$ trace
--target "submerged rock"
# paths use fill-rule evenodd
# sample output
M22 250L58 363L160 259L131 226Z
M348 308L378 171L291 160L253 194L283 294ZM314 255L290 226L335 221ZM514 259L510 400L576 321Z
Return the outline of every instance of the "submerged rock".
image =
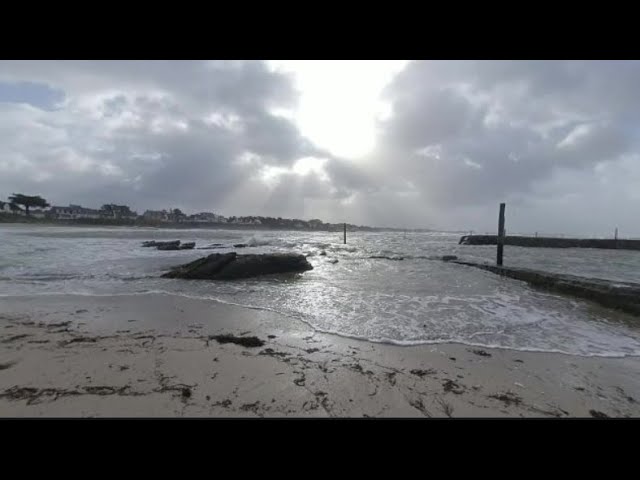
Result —
M195 242L188 242L180 245L180 249L194 249L195 245Z
M198 249L205 249L203 250L210 249L218 249L231 248L231 246L226 245L218 243L214 243L204 247L198 247Z
M458 258L457 256L453 255L445 255L440 258L444 261L448 261L457 260Z
M368 258L375 259L384 259L398 261L404 260L404 257L398 256L389 256L377 255L373 255L375 256L371 256Z
M170 271L162 275L162 277L169 278L196 279L227 280L282 273L301 272L314 269L303 255L291 254L238 255L234 252L224 254L212 254L184 265L175 267Z

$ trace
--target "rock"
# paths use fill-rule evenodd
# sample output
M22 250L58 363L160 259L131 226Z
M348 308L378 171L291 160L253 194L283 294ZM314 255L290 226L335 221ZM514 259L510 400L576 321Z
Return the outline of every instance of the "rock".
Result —
M326 251L322 250L324 251L322 251L318 254L321 256L325 256L327 255Z
M228 246L218 243L214 243L204 247L198 247L198 249L217 249L230 248L232 247Z
M338 259L332 259L328 260L328 263L334 264L338 263Z
M236 248L244 248L249 246L246 244L234 244L233 247Z
M602 412L595 410L591 409L593 410L589 410L590 415L595 418L610 418L609 415L606 414Z
M189 242L180 245L180 249L194 249L195 245L195 242Z
M179 245L181 241L178 240L174 241L163 242L153 241L146 241L142 243L143 248L144 247L157 247L167 245Z
M165 244L159 245L157 246L157 250L180 250L180 246L178 242L178 244L171 243L169 244Z
M194 261L174 268L169 272L162 275L162 277L169 278L198 279L206 279L211 278L226 265L236 259L236 253L233 252L225 254L212 254L206 257L201 258Z
M445 261L457 260L458 258L457 256L453 255L444 255L443 257L442 255L442 260Z
M301 272L314 269L303 255L287 254L237 255L235 251L227 254L214 254L174 268L161 276L167 278L227 280L282 273Z
M375 256L371 256L368 258L375 259L384 259L398 261L404 260L404 257L398 256L389 256L377 255L373 255Z

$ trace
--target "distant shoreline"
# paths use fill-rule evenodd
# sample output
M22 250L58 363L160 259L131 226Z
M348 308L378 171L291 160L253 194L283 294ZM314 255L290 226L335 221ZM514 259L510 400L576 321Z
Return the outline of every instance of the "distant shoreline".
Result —
M343 232L342 225L330 229L322 228L293 228L289 226L275 227L256 224L212 223L192 222L181 222L177 223L161 222L153 223L144 221L124 220L83 219L79 220L55 220L21 217L8 219L6 215L0 215L0 224L10 224L52 226L76 226L80 227L97 226L116 226L174 229L213 229L236 230L258 230L289 231L324 232ZM426 229L406 229L386 227L371 227L347 225L347 232L361 231L370 232L415 232L432 232L438 230Z

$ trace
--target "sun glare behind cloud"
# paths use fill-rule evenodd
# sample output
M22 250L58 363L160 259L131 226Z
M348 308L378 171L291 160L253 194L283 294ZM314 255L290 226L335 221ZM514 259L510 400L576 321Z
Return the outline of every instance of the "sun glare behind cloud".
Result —
M319 146L328 150L335 155L351 158L357 158L370 152L375 144L375 119L388 112L388 107L379 97L384 86L409 62L396 60L390 61L362 61L333 60L287 61L278 60L268 62L272 69L292 74L295 85L300 94L298 108L292 115L302 133Z

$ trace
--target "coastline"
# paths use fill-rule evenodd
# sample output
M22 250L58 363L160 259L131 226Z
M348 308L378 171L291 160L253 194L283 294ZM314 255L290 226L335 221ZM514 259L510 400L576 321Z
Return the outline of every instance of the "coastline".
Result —
M640 357L609 358L471 347L457 344L402 346L374 343L317 332L303 322L271 312L209 301L159 294L112 296L51 295L0 298L0 417L186 416L191 417L513 417L631 417L640 415ZM218 335L233 335L248 346L236 344ZM255 346L245 340L256 336Z
M17 226L68 227L123 227L134 228L184 230L192 229L213 230L242 230L275 231L313 232L336 233L343 232L342 224L327 228L293 228L289 226L276 227L253 224L184 222L171 223L167 222L156 223L135 221L83 220L49 220L20 217L19 221L13 218L7 220L0 215L0 226L13 225ZM386 227L374 227L347 225L347 232L392 232L401 233L406 232L423 233L441 232L431 229L410 229ZM462 232L442 232L456 235Z

